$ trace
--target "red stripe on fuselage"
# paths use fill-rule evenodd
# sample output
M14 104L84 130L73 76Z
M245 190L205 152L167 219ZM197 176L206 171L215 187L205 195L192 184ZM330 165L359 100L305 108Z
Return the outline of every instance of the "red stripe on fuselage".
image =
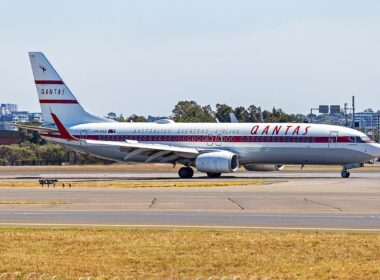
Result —
M107 141L119 141L132 140L140 142L202 142L225 143L285 143L304 144L327 143L332 140L327 136L223 136L221 140L219 136L197 135L75 135L75 137L85 139ZM347 136L340 136L331 144L338 143L352 143Z
M78 104L77 100L67 100L51 99L41 99L39 100L42 105L42 103L47 104L45 103L52 104Z
M56 85L57 84L63 84L65 83L61 80L35 80L35 84L42 84L47 85L52 84Z

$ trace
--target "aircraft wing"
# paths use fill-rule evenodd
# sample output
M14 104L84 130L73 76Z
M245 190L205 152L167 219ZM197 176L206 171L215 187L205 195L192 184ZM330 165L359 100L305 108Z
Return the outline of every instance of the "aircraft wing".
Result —
M55 114L51 113L53 119L59 131L60 137L66 141L75 143L79 142L79 145L89 147L87 148L108 149L118 149L120 152L125 153L124 160L132 160L136 157L142 158L146 162L152 162L152 161L164 163L169 163L177 161L179 159L194 159L199 153L198 149L159 144L147 143L140 143L136 141L129 140L125 141L105 141L99 140L79 139L73 136L69 132Z
M56 129L41 127L34 126L28 125L19 124L11 123L2 123L2 124L10 126L16 127L33 131L37 131L37 132L45 134L50 133L58 133L60 132Z
M133 158L137 156L145 158L145 162L160 161L158 162L165 163L174 162L179 159L191 159L195 158L199 155L199 151L197 149L193 148L180 147L176 146L159 144L141 143L134 141L117 142L96 140L84 140L88 147L100 147L111 148L111 147L119 149L121 152L125 152L124 160L133 160Z

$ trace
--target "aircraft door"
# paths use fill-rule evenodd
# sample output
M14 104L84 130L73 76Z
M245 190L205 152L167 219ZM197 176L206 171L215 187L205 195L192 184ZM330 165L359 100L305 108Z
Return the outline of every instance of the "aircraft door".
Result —
M338 132L336 131L331 131L328 139L328 148L331 149L335 149L337 148L338 138Z
M87 138L87 130L81 130L80 133L80 137L78 137L82 140L86 140ZM85 147L87 146L87 143L84 141L80 141L80 146Z

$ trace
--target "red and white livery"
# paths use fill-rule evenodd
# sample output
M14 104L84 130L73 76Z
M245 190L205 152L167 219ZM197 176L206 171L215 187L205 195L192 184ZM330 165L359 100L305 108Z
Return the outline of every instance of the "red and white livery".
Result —
M119 161L168 163L185 165L179 171L180 178L192 178L194 168L210 177L218 177L223 173L235 172L242 164L248 170L281 170L284 164L321 164L342 165L342 177L349 177L349 169L362 166L366 162L380 155L380 145L370 140L365 134L349 128L329 125L301 123L176 123L171 120L162 120L152 123L121 123L91 114L83 108L43 54L39 52L33 52L29 54L44 121L43 127L25 127L29 129L38 130L46 140L60 144L75 151L87 153L97 157Z

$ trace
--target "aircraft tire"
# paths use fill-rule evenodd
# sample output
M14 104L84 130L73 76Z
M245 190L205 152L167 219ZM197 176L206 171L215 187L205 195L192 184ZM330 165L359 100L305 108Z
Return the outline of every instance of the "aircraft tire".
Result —
M341 173L341 177L344 178L349 178L350 176L350 172L346 170L343 170Z
M221 173L214 173L208 172L207 175L209 178L219 178L221 175Z
M180 178L185 179L189 179L193 177L194 173L193 169L189 167L183 167L179 169L178 174Z

